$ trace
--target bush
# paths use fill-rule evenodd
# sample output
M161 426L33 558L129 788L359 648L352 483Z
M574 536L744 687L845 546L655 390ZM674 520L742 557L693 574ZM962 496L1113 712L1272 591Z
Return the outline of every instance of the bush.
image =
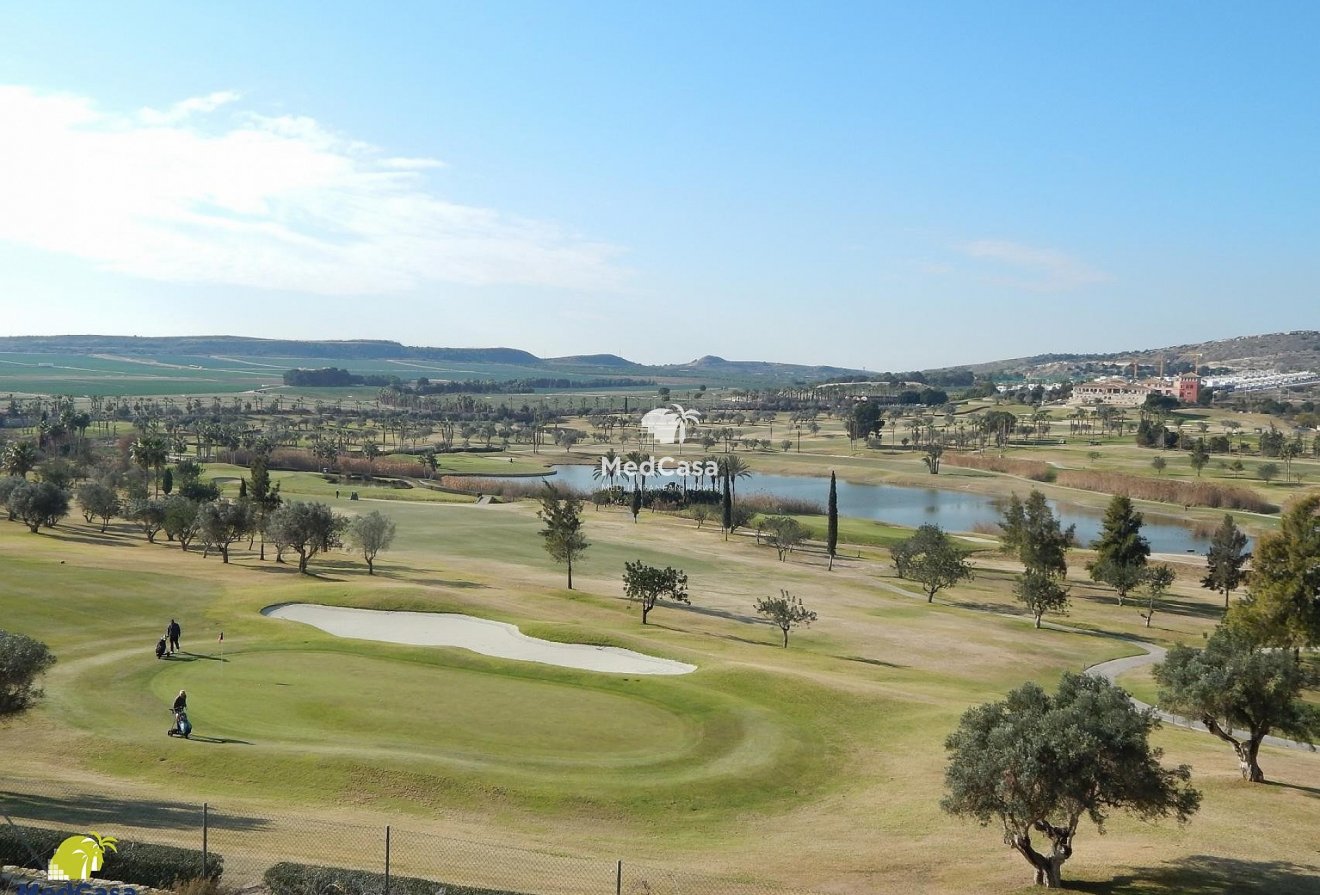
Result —
M385 891L385 878L383 874L340 868L282 862L269 867L262 879L272 895L378 895ZM417 878L390 876L390 895L437 895L442 892L446 895L525 895L507 890L495 890L454 885L447 883Z
M56 658L45 644L25 635L0 630L0 716L21 712L42 696L42 691L34 685L37 678L55 663Z
M1055 481L1056 470L1047 463L1042 461L1011 458L998 458L981 455L957 453L946 453L941 460L947 465L977 469L1014 475L1034 481L1046 482Z
M764 515L825 515L825 510L820 502L802 498L784 497L760 493L734 499L737 504L744 506L752 512Z
M207 873L201 874L202 852L198 850L136 842L129 840L118 840L115 852L107 851L101 875L105 879L157 888L169 888L183 882L205 876L211 880L218 880L222 874L224 861L221 855L210 853L207 858ZM45 864L63 840L80 832L2 824L0 828L0 865L10 864L46 870ZM39 861L34 861L31 851L36 851Z
M524 477L520 479L504 479L469 476L456 476L446 475L439 478L441 488L464 493L498 496L506 500L512 500L528 498L537 499L544 491L544 480L539 477ZM552 476L549 480L562 492L567 491L580 497L584 496L581 492L554 481Z
M1158 501L1187 506L1200 506L1222 509L1236 509L1259 513L1276 513L1279 507L1262 498L1253 491L1244 487L1202 482L1184 482L1165 479L1161 480L1119 473L1064 470L1059 472L1058 483L1065 486L1116 494L1123 494L1136 499Z

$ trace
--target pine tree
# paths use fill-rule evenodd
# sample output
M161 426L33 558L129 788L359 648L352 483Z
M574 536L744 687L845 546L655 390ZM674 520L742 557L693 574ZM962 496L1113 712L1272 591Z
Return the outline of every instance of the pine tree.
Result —
M1245 550L1248 538L1236 525L1230 514L1225 514L1223 522L1215 532L1209 550L1206 555L1208 572L1201 582L1203 588L1219 591L1224 595L1225 610L1229 609L1229 594L1246 580L1246 573L1242 567L1253 554Z
M1118 594L1119 606L1123 605L1128 592L1143 582L1145 569L1150 552L1149 542L1139 533L1143 523L1143 515L1135 510L1131 501L1126 495L1115 495L1108 504L1100 539L1093 545L1098 558L1087 566L1091 580L1113 586Z

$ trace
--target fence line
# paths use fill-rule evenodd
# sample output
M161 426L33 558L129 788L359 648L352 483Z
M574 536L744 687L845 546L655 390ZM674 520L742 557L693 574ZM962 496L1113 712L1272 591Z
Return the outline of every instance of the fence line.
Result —
M390 823L370 825L290 812L262 813L226 810L214 804L90 794L83 789L65 790L51 783L0 782L0 832L11 824L79 832L95 831L123 840L187 848L197 852L198 874L209 859L223 858L223 884L227 889L261 885L269 868L284 861L377 875L363 895L440 895L447 891L498 895L810 895L809 891L764 880L731 878L623 858L605 858L436 834ZM297 895L355 895L351 885L330 876ZM113 854L101 875L113 879ZM428 880L435 885L419 887L412 880Z

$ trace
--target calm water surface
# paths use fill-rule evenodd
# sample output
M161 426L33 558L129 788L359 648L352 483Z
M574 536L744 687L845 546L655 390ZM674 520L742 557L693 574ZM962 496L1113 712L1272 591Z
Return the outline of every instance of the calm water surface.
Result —
M839 480L837 484L839 515L876 520L913 527L931 522L948 531L971 532L979 524L995 524L1002 514L1003 498L964 491L883 484L856 484ZM824 507L828 497L828 478L754 473L751 477L738 483L738 494L762 493L780 497L812 500ZM1152 551L1165 553L1206 552L1210 539L1196 536L1191 528L1170 517L1156 517L1147 512L1142 534L1151 542ZM1064 526L1075 524L1079 544L1088 545L1100 535L1103 511L1067 502L1049 501L1055 512L1062 517ZM587 492L600 487L600 482L592 478L592 465L561 465L554 467L554 479ZM1030 488L1024 484L1020 494L1024 499ZM647 483L664 482L669 479L653 478Z

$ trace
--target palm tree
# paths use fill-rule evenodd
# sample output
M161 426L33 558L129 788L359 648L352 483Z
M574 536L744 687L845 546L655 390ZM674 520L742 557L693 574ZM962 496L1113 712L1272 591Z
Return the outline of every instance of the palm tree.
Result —
M602 457L602 462L599 466L593 467L592 474L593 479L599 480L604 476L607 480L611 490L614 485L614 481L616 477L615 466L617 459L617 455L612 447ZM605 469L609 469L607 474Z
M736 480L740 478L749 478L752 474L750 468L742 458L732 454L717 460L719 475L730 480L731 496L736 497Z
M4 454L3 463L6 472L12 476L23 477L36 466L40 458L37 448L29 442L15 442L8 447Z
M142 468L144 472L151 470L153 474L154 496L159 497L159 476L168 459L168 449L165 441L161 436L152 434L140 435L130 446L130 455L135 463Z

